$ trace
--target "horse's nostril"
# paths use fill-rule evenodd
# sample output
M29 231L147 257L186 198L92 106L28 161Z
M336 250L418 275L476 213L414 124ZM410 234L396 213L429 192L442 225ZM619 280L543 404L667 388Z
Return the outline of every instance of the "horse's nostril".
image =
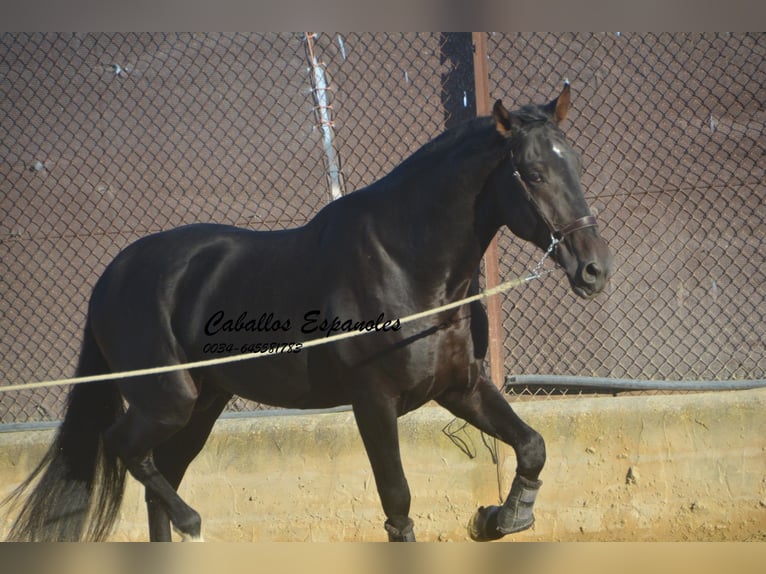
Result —
M582 274L582 278L584 282L589 284L593 284L601 277L602 273L602 268L595 262L589 262L584 268Z

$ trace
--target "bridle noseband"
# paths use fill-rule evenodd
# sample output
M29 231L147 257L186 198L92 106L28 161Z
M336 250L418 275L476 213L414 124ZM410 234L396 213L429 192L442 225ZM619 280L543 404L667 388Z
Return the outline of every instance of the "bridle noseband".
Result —
M560 240L572 233L581 229L589 227L598 227L597 218L593 215L588 215L579 218L558 230L554 229L551 229L551 233L556 236Z

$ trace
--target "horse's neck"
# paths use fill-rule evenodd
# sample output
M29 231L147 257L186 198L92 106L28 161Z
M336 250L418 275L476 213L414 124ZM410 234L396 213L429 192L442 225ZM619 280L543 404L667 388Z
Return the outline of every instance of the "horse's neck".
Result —
M494 123L483 118L476 124L448 132L422 148L387 176L370 186L364 194L365 211L371 219L371 226L381 247L412 276L413 284L428 285L435 290L443 290L447 295L464 293L479 265L484 250L497 229L485 230L486 218L477 216L477 199L492 172L501 160L504 152L494 139Z
M497 195L488 190L477 198L474 215L474 226L480 251L483 254L502 225L501 214L501 209L497 202Z
M375 212L385 216L375 220L375 228L381 244L389 254L413 275L413 281L420 285L432 284L434 290L443 292L447 300L460 298L464 296L470 282L480 264L484 248L483 231L477 228L476 199L482 184L465 184L466 179L446 178L440 184L413 181L410 185L403 183L389 193L381 194L381 210Z

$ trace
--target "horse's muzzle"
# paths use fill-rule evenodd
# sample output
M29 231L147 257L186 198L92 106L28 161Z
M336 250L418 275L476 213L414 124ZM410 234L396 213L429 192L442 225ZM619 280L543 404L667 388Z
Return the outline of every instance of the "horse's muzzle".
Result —
M577 295L584 298L592 298L603 290L608 282L609 274L607 270L597 261L592 261L579 266L576 279L572 284L572 288Z
M566 272L573 292L582 298L589 299L603 291L607 285L612 272L612 258L611 253L605 241L599 235L560 244L557 249L556 259Z

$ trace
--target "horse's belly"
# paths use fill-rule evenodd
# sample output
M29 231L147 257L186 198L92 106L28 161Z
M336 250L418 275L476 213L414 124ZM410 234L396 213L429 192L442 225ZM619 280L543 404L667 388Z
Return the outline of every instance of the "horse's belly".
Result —
M310 376L305 358L296 355L290 356L283 353L279 355L263 356L239 363L235 363L218 369L210 378L213 383L234 395L270 406L304 409L324 408L346 404L350 402L336 382L326 377L319 378Z

